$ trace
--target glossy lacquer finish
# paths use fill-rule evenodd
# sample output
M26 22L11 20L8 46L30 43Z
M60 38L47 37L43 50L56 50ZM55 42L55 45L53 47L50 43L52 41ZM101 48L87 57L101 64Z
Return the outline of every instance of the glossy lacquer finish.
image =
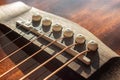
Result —
M120 36L119 38L120 30L120 13L119 15L120 7L120 0L51 0L20 0L31 6L33 6L39 8L39 9L47 11L52 13L66 18L72 20L72 21L77 23L84 27L94 34L100 39L107 45L116 52L120 54ZM0 3L1 5L4 4L13 2L18 0L2 0Z
M29 5L46 11L57 15L60 16L64 17L70 20L79 24L84 27L95 35L107 45L112 49L119 54L120 54L120 35L119 37L120 31L120 0L20 0L22 1ZM101 73L97 79L101 77L101 80L117 80L120 69L119 70L120 65L118 64L120 60L119 58L107 63L108 66L103 68L103 71L98 71L98 74ZM8 70L15 65L9 58L2 63L0 65L0 73L2 73ZM10 74L15 73L11 76L12 75L8 74L7 77L12 80L16 79L15 77L19 76L23 76L23 73L18 69L15 70L15 71ZM2 5L17 1L18 0L1 0L0 3L0 5ZM0 50L1 55L0 58L1 59L6 56L3 50ZM112 77L115 79L111 79L111 75L109 75L110 79L106 78L107 76L106 77L107 72L109 74L115 75ZM108 68L109 64L110 66L112 67ZM113 68L111 65L114 65ZM115 66L117 67L114 68L114 66ZM117 61L116 62L116 63L113 62ZM3 66L6 65L8 66ZM112 73L109 72L114 72ZM111 64L112 63L114 64Z

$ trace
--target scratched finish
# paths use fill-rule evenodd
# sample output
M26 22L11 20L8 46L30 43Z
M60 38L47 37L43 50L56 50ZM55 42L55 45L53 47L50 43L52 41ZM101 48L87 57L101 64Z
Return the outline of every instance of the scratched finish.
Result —
M39 9L47 11L58 15L69 19L79 24L87 29L97 36L100 39L107 45L115 51L120 54L120 36L119 38L120 30L120 13L119 15L120 7L120 0L20 0L30 5L39 8ZM18 0L1 0L0 3L0 4L4 4L16 1Z

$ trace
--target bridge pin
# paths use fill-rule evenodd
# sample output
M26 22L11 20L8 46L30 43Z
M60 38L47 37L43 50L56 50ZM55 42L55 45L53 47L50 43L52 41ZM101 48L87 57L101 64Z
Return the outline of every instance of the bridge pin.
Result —
M75 42L81 44L83 44L85 41L86 40L84 35L80 34L79 33L76 37Z
M34 13L32 16L32 22L40 22L42 18L42 16L38 13Z
M68 29L65 29L63 34L65 38L66 37L69 38L69 37L73 37L74 33L72 29L70 28L66 28Z
M96 51L98 48L98 43L96 41L92 40L90 40L87 45L87 48L92 51Z
M42 26L46 26L47 27L51 26L52 22L49 18L46 18L42 20Z
M52 26L52 30L56 32L60 32L62 29L62 25L58 24L56 24Z

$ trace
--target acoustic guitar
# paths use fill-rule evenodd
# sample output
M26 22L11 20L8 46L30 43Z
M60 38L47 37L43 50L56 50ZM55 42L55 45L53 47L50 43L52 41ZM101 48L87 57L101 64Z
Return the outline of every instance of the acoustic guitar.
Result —
M0 61L0 80L118 80L120 79L120 75L119 71L120 63L119 64L120 58L118 54L117 54L107 46L93 34L81 26L73 22L66 19L47 12L38 9L33 7L31 7L21 2L16 2L11 4L3 6L0 7Z

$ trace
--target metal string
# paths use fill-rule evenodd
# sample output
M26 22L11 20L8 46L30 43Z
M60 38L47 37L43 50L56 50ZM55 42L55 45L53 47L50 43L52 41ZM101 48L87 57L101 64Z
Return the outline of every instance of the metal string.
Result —
M15 54L19 51L21 50L32 43L36 40L44 35L45 34L41 35L40 35L33 40L24 45L18 49L14 51L2 59L1 58L0 63L10 57Z
M49 75L42 80L47 80L53 76L54 75L65 67L73 61L78 57L88 52L90 50L85 50L81 52L68 61L60 67L53 72ZM23 80L22 78L21 80Z
M5 48L6 47L10 44L16 41L24 36L30 32L31 32L32 29L28 31L22 35L21 35L15 39L10 42L6 44L2 47L0 48ZM22 32L22 31L21 30L21 32Z
M41 49L40 49L34 53L30 56L25 59L13 67L1 75L0 74L0 78L4 76L16 68L21 65L28 60L42 51L51 45L55 42L61 39L62 39L64 38L59 38L55 40L49 43L49 44L45 46Z
M33 73L37 70L42 67L46 64L52 60L57 56L64 52L66 49L70 48L78 43L73 43L75 44L72 44L68 46L67 46L63 49L50 58L43 63L38 66L34 69L32 70L21 78L18 80L23 80Z
M12 29L14 30L10 30L6 33L0 36L0 38L1 38L9 34L14 31L18 28L22 26L20 25L18 26L17 27L17 28Z

